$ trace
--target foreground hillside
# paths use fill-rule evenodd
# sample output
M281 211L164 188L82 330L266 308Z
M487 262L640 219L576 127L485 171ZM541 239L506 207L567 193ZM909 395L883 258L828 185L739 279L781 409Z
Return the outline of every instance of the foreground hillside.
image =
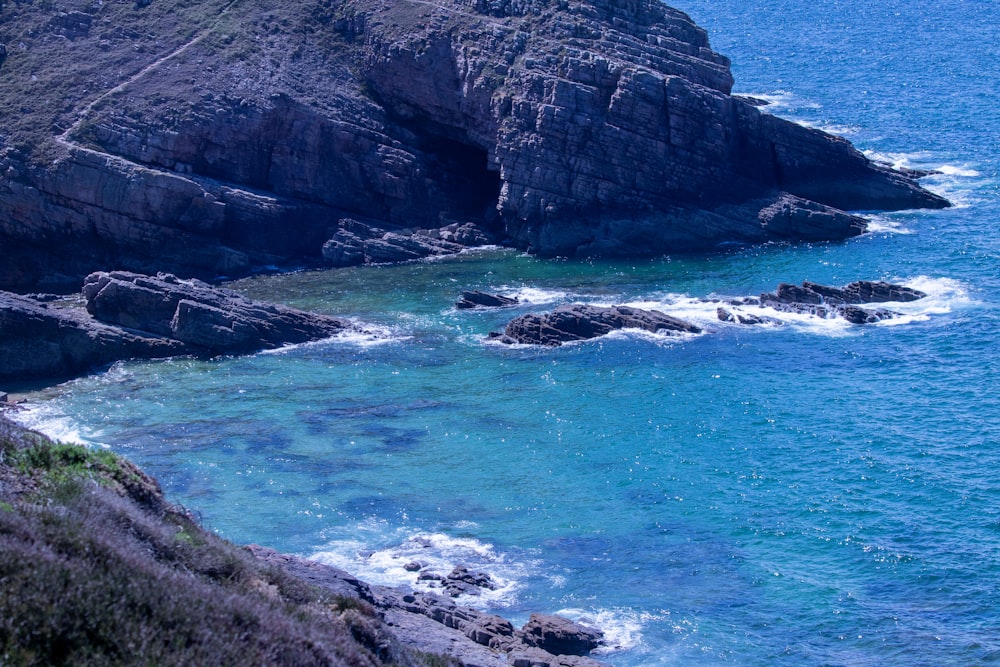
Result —
M202 530L187 512L166 502L155 483L130 463L113 455L55 443L0 418L0 610L0 665L294 665L409 666L452 664L445 658L418 654L399 645L367 604L351 597L331 595L255 558L251 553Z
M264 266L337 265L363 256L323 251L328 243L384 230L475 225L475 239L506 243L546 256L633 256L712 248L721 243L839 239L862 233L866 221L843 211L947 206L904 174L871 162L844 140L761 113L755 101L733 96L729 60L711 49L704 31L683 14L655 0L456 0L385 2L374 0L222 1L148 0L132 3L55 0L4 3L0 18L0 248L7 260L0 268L0 289L73 291L92 270L170 271L184 277L238 276Z

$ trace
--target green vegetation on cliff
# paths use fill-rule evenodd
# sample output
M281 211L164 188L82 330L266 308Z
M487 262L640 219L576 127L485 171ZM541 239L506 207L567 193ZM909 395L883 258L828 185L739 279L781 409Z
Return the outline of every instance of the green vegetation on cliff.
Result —
M442 657L417 655L398 644L376 617L371 607L361 600L328 595L276 567L259 562L248 551L203 530L187 512L166 502L156 483L129 462L111 453L58 443L0 418L0 665L294 665L411 666L448 664Z

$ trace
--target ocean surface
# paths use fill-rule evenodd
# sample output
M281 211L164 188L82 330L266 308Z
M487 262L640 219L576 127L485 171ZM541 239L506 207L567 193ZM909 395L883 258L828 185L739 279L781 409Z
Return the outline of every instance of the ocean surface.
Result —
M600 657L613 665L971 665L1000 661L1000 87L1000 15L992 1L810 0L677 0L709 32L714 48L732 58L737 92L769 99L769 112L842 134L872 156L901 166L936 170L924 183L957 204L951 209L873 215L873 232L843 243L732 248L709 254L636 261L545 261L504 250L483 250L444 261L254 278L232 285L246 294L364 322L372 333L245 357L118 364L105 373L32 394L22 419L58 437L113 448L159 478L170 498L196 511L207 527L238 543L258 543L336 564L374 582L418 585L402 565L418 559L446 574L457 562L492 574L499 589L465 601L524 623L532 611L564 614L600 627L611 641ZM710 298L752 296L784 282L841 285L859 279L898 281L930 293L928 299L898 306L904 318L865 327L811 317L784 317L784 325L744 327L720 323ZM627 333L557 349L495 346L485 338L516 315L572 302L646 305L695 321L707 332L685 337ZM523 305L504 311L462 312L451 305L465 288L518 295Z

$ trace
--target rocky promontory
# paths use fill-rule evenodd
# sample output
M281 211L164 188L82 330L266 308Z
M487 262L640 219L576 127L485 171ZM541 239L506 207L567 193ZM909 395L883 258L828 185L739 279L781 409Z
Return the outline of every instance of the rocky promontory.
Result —
M768 115L751 100L733 95L729 60L711 49L704 31L682 13L655 0L365 0L243 3L215 0L190 5L174 0L76 5L60 0L55 3L6 3L0 16L1 72L6 87L0 113L0 289L69 292L85 275L108 266L206 279L244 275L255 268L381 261L386 245L433 254L455 239L412 234L473 225L489 237L544 256L647 255L711 248L723 242L841 239L864 231L865 220L844 211L947 206L947 202L917 186L913 176L868 160L845 140ZM361 221L379 234L366 238L350 221Z
M253 301L233 291L212 286L195 279L182 280L171 274L145 275L121 271L89 274L82 287L83 302L0 292L0 380L15 381L60 379L81 374L122 359L148 359L184 355L211 356L221 354L239 354L325 338L360 329L352 322L278 305Z

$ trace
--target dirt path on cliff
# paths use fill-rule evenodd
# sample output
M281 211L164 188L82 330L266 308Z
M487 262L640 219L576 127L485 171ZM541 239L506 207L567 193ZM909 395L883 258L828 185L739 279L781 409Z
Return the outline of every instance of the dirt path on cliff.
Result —
M193 46L199 43L214 31L222 20L239 0L231 0L220 10L219 14L210 26L195 34L191 39L170 52L147 65L118 85L95 98L80 110L75 121L64 131L56 137L57 143L70 148L89 150L73 142L70 138L96 106L111 96L121 92L151 72L157 69L166 62L182 54Z

